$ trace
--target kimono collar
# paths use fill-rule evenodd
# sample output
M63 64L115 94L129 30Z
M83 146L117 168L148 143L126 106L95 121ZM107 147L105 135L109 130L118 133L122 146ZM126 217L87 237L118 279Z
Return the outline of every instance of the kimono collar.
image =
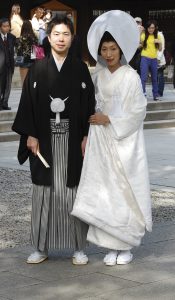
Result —
M61 63L59 63L55 55L54 57L54 54L52 54L56 65L59 72L60 72L61 69L63 65L65 60L66 60L66 56L64 59Z

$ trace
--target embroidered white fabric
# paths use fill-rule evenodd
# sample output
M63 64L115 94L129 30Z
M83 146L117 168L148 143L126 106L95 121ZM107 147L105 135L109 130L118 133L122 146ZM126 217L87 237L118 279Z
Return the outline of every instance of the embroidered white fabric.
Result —
M148 172L143 133L143 122L145 115L147 101L143 94L140 79L137 73L131 67L124 65L111 74L108 69L104 67L97 73L95 78L101 107L103 113L108 115L110 119L110 124L106 126L100 125L91 125L87 142L81 177L79 186L72 214L90 225L87 238L91 242L103 247L120 250L129 250L134 246L138 246L145 233L145 229L151 231L152 226L150 190Z

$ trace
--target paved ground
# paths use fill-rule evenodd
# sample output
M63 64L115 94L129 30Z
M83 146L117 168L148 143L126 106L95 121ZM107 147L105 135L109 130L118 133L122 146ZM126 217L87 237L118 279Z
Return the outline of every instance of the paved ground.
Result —
M175 300L175 221L154 225L152 234L146 234L141 246L133 250L135 259L132 263L126 266L105 267L102 261L105 250L95 247L91 247L87 250L89 254L90 263L84 267L78 267L72 266L70 260L71 252L50 252L49 260L39 265L34 266L30 266L25 263L26 256L31 252L31 248L27 247L8 249L2 249L0 252L0 300L6 300L10 299L23 300L100 300L128 300L132 299L139 300L158 299ZM152 188L163 190L175 191L175 128L171 129L144 130L148 157L151 184ZM0 167L19 168L16 158L17 142L11 142L9 143L0 143ZM18 102L18 96L21 90L16 90L11 93L10 105L15 109ZM165 92L164 101L175 100L175 93L170 85ZM28 169L28 164L24 168Z
M83 267L73 266L69 258L71 253L60 253L50 253L50 257L48 261L36 266L28 265L25 262L26 256L32 251L29 247L20 249L20 248L1 250L0 255L1 270L0 273L0 300L8 299L25 300L70 300L115 300L128 299L148 300L152 299L173 300L175 293L175 242L174 235L175 223L162 226L155 226L152 234L146 236L141 246L134 250L135 260L130 264L126 266L104 267L102 260L104 255L103 250L95 248L89 249L89 257L90 261L88 265Z

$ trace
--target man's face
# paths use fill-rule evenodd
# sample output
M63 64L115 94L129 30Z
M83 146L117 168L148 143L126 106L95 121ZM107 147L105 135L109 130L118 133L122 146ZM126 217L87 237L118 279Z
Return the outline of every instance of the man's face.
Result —
M0 28L1 32L4 34L5 34L9 33L10 29L10 25L8 21L3 23L2 24Z
M51 33L48 38L52 49L56 54L60 54L62 56L66 56L71 45L72 39L72 35L69 28L64 24L59 24L55 26L54 26Z

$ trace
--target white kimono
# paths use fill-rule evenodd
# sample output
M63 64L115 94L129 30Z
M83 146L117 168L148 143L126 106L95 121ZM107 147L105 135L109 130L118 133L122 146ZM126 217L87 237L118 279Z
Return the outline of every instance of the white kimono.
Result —
M97 110L99 110L109 117L110 121L110 125L91 125L90 127L84 160L81 178L72 214L90 225L87 237L87 240L97 245L111 249L120 250L128 250L140 244L145 232L145 228L150 232L152 228L151 203L148 171L143 132L143 122L145 115L147 102L143 94L140 79L136 71L127 65L121 67L111 74L107 67L101 68L95 75L94 82L96 90Z

